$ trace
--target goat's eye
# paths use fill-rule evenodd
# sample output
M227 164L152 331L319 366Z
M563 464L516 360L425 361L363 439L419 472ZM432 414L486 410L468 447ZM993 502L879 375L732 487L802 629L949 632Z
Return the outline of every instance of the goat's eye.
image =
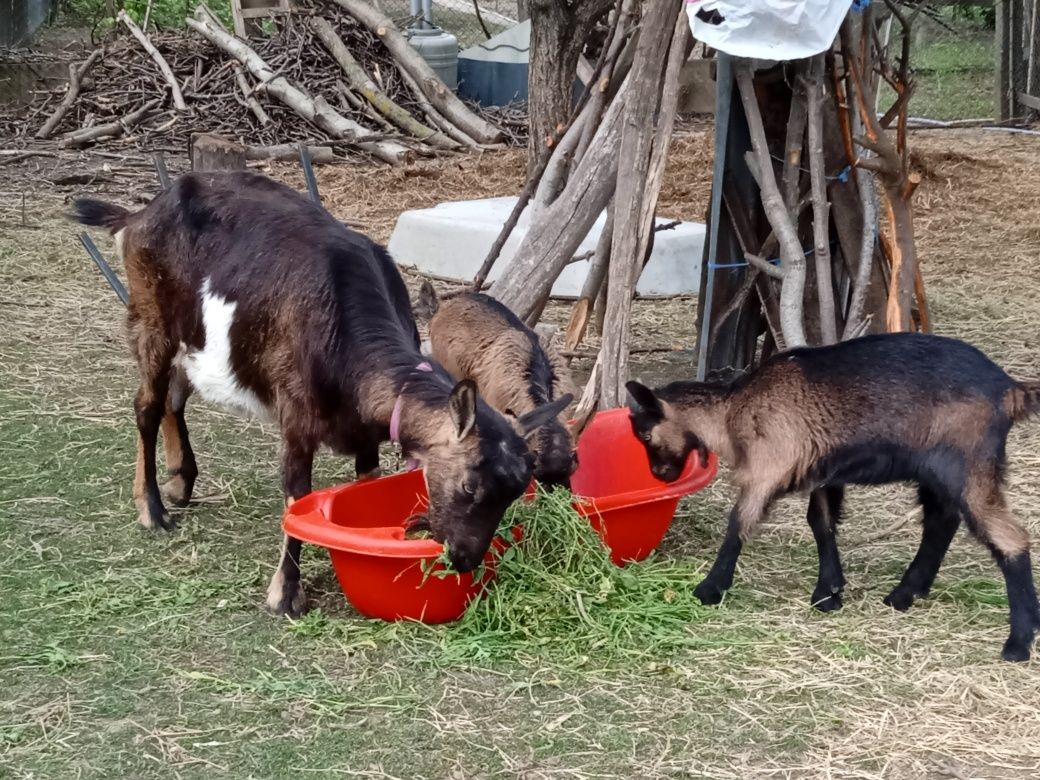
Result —
M475 493L475 487L468 481L464 481L461 486L464 493L472 497Z

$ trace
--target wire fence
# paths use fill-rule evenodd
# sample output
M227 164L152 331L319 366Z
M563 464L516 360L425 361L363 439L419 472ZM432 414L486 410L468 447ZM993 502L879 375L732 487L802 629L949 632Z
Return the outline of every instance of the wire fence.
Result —
M465 49L482 42L516 24L519 15L517 0L480 0L479 4L474 0L432 0L432 23L457 37L460 49ZM383 11L395 21L400 28L407 29L415 20L411 11L409 0L381 0L380 5Z

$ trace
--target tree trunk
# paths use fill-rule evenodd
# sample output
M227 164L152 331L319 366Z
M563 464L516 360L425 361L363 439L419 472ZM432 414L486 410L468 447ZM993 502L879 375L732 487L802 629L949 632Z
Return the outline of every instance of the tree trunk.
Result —
M587 152L571 175L563 191L542 219L532 224L507 268L492 287L491 294L525 320L542 306L560 272L572 258L594 222L614 194L618 165L617 149L620 142L623 109L630 92L627 78L607 111Z
M578 19L565 3L554 0L535 0L529 4L531 24L529 63L528 105L530 129L528 147L528 173L534 172L547 146L551 144L558 129L568 121L572 105L577 61L589 29L578 29Z
M600 354L603 359L599 405L607 408L620 405L624 399L628 371L632 300L652 236L654 217L678 100L678 78L690 30L682 0L659 0L645 7L633 66L628 78L632 96L625 110L623 134L618 154L620 160L615 203L625 206L616 210L608 278L606 321L611 324L605 330Z

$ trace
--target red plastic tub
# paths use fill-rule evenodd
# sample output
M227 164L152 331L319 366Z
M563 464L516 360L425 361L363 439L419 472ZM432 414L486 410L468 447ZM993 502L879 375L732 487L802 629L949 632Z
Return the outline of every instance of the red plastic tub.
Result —
M283 528L290 536L328 548L334 569L347 599L363 615L386 620L413 619L432 624L457 620L493 576L498 552L505 548L505 542L497 536L478 580L473 573L436 577L423 571L444 571L437 561L443 546L431 540L409 540L404 538L406 520L427 506L426 486L420 470L315 491L292 504L284 515ZM680 498L708 485L717 473L717 460L713 453L705 465L692 456L678 481L664 484L652 476L644 446L633 436L626 408L598 412L578 442L579 468L571 478L576 510L586 516L610 549L612 560L619 565L645 558L659 544L669 526ZM514 539L519 539L519 529L514 529Z
M456 620L493 575L496 553L505 547L503 540L497 536L478 580L476 572L438 577L429 572L444 571L444 566L436 561L444 548L434 540L405 539L405 523L413 514L424 511L428 501L426 487L421 471L417 470L311 492L286 509L282 528L293 537L327 548L340 585L351 604L365 616L387 620L413 619L432 624Z
M575 509L587 517L610 549L612 560L618 565L644 559L657 547L670 525L680 498L702 489L714 479L718 470L717 456L711 453L707 464L701 464L696 454L690 457L679 479L671 483L661 482L652 475L644 445L633 435L627 409L619 408L598 412L580 437L578 444L578 469L572 477L572 491L582 498L575 501Z

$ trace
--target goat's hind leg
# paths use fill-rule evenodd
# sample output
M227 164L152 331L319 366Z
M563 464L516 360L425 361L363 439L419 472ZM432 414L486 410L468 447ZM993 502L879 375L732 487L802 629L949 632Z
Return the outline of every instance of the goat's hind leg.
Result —
M169 478L162 486L162 493L176 506L185 506L190 502L198 472L196 460L190 443L184 415L186 402L190 392L190 386L182 370L176 367L171 370L170 386L167 395L166 408L161 425L165 457Z
M169 380L168 364L156 351L152 353L153 361L147 364L139 360L140 384L134 403L135 415L138 431L138 449L133 493L139 515L138 520L142 526L152 529L158 528L171 529L172 525L163 504L156 476L156 449L160 425L163 417Z
M1040 610L1032 572L1028 531L1010 514L1001 485L995 483L983 488L976 483L968 486L966 519L970 528L991 551L1004 576L1008 596L1010 615L1010 634L1003 647L1002 656L1006 661L1024 661L1029 659L1033 640L1040 628Z
M813 491L810 496L807 520L815 539L819 558L818 581L813 593L811 603L817 609L825 612L839 609L842 605L842 593L845 583L836 538L836 528L839 521L844 495L844 485L823 487Z
M918 491L923 513L921 542L917 553L902 577L900 583L882 600L885 604L900 611L908 610L917 598L927 597L940 567L960 523L960 512L956 504L932 486L921 484Z

